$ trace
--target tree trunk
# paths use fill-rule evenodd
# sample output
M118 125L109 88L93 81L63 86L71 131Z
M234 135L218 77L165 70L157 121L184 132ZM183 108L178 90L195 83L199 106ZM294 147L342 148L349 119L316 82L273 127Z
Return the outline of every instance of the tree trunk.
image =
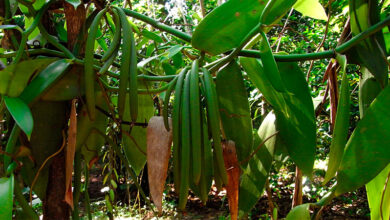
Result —
M47 191L46 198L43 202L43 220L50 220L54 219L59 220L65 220L69 219L70 215L69 205L64 201L65 195L65 155L63 150L61 153L54 158L50 167L48 185L46 191Z
M65 220L70 218L70 208L68 204L64 201L66 190L66 178L65 151L63 151L55 157L54 157L50 167L49 174L49 178L48 185L46 191L46 197L43 203L43 219L46 220L52 219L61 220ZM74 9L73 5L66 2L65 1L63 5L67 24L67 41L68 39L67 47L72 50L77 41L78 35L79 35L85 21L86 13L85 8L83 4L79 5L77 9ZM81 51L82 54L84 50L82 45L80 52ZM69 104L65 112L69 112ZM66 121L63 127L66 127L68 121Z

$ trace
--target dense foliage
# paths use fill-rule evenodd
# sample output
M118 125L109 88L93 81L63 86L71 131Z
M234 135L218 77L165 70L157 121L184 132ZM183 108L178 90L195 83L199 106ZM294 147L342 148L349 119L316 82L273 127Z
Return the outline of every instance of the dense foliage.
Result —
M372 219L390 219L390 190L388 186L390 171L390 140L387 134L390 128L388 74L390 46L389 29L389 1L367 0L332 1L304 0L280 0L258 1L252 0L144 1L18 0L5 0L0 3L0 60L0 124L1 140L0 219L37 219L41 211L44 219L79 219L82 215L92 219L89 190L91 172L97 167L102 176L105 213L112 220L124 201L119 192L136 190L148 209L162 214L166 186L173 187L177 198L176 209L185 212L189 195L193 194L207 206L211 189L226 190L231 219L250 218L259 199L266 191L270 201L267 216L272 219L278 219L278 207L273 203L271 190L278 190L278 180L290 169L295 177L292 209L285 219L307 219L320 217L322 209L336 198L365 186ZM302 191L312 202L302 204ZM143 178L148 178L148 185L142 182Z

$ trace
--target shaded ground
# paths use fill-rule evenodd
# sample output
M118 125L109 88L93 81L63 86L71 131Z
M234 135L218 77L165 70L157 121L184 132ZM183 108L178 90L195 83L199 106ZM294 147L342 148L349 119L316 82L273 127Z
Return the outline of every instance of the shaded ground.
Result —
M175 209L178 199L172 188L168 185L164 201L164 211L163 216L159 219L228 219L228 208L227 199L224 192L211 191L208 202L205 207L192 193L189 199L186 212L179 212ZM332 203L324 208L322 214L322 219L369 219L369 212L365 189L361 188L355 192L346 194L333 200ZM128 199L126 190L119 190L120 186L117 191L117 201L123 201L118 203L122 208L117 208L119 219L152 219L154 216L153 212L147 210L142 202L136 201L138 191L134 188L130 189L131 202L130 207L125 204ZM292 181L292 177L288 177L278 182L277 187L273 187L272 194L272 199L274 203L278 208L278 214L279 218L284 218L291 209L291 197L293 193L291 185ZM104 193L100 192L103 187L102 183L102 177L96 174L91 179L89 190L91 201L95 201L98 206L93 210L100 211L100 219L106 219L104 203ZM267 219L268 205L268 200L267 196L262 196L250 215L247 217L250 219ZM309 202L315 202L315 199L310 199L304 195L304 203Z

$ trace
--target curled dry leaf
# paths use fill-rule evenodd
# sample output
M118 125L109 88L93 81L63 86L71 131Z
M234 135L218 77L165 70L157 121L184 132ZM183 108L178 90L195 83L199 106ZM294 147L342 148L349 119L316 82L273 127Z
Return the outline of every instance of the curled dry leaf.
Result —
M239 163L237 157L235 143L234 141L228 140L230 141L225 141L222 143L223 149L223 154L224 158L225 166L227 170L228 179L228 183L226 187L228 197L229 207L231 218L232 220L236 220L238 217L238 202L239 188L240 168Z
M76 147L77 125L76 103L77 99L73 99L72 102L70 118L69 122L68 135L68 141L66 151L66 185L65 202L69 204L73 211L73 201L72 184L72 180L73 164L75 153Z
M169 131L167 131L164 125L164 121L162 116L153 116L149 121L147 129L147 163L149 184L150 192L152 199L158 210L161 215L162 211L162 197L168 169L168 165L171 151L172 139L172 129ZM172 124L171 118L169 118L169 128Z

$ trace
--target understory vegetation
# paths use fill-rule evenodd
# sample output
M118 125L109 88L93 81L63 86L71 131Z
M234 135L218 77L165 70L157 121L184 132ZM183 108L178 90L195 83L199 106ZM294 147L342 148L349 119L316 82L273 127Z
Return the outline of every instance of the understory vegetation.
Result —
M390 90L388 86L390 43L390 0L384 0L163 0L86 1L78 0L3 0L0 4L0 219L177 219L382 219L390 219L390 189L388 185L390 173L390 135Z

